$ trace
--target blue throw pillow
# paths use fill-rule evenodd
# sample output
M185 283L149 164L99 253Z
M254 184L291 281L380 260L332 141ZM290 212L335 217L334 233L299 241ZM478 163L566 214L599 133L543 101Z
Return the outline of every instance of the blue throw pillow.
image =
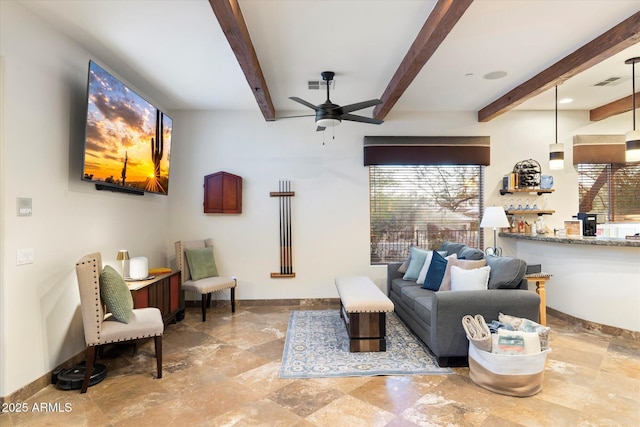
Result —
M447 263L448 261L441 255L436 251L434 251L424 284L423 283L422 288L427 289L434 291L438 291L442 282L446 269Z
M403 280L409 280L416 281L425 262L427 255L429 251L421 249L414 247L410 247L410 262L406 272L403 277Z

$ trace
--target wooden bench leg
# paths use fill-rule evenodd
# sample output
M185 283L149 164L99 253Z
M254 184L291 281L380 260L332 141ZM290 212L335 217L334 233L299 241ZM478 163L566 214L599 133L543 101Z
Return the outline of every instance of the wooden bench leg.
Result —
M370 313L347 313L341 306L341 316L345 322L349 336L350 346L350 352L369 352L386 351L386 313L382 312Z

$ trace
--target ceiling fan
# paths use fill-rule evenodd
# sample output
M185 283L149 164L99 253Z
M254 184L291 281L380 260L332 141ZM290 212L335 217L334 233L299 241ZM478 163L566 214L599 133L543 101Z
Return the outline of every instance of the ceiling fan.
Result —
M382 101L375 99L347 105L343 106L338 105L331 102L329 96L329 89L330 83L335 75L335 73L330 71L326 71L321 73L323 80L327 82L327 98L324 103L316 106L298 97L290 97L290 99L308 107L314 110L315 114L317 127L316 131L323 131L328 127L334 127L339 125L342 120L366 123L375 124L382 124L382 120L351 114L351 112L377 105L382 103Z

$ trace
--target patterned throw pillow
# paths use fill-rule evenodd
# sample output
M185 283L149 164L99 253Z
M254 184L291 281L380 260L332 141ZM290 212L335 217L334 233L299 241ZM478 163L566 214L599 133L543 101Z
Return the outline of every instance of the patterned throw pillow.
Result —
M109 265L104 267L99 279L101 299L103 303L114 319L123 323L129 323L133 310L133 300L129 288L119 273Z

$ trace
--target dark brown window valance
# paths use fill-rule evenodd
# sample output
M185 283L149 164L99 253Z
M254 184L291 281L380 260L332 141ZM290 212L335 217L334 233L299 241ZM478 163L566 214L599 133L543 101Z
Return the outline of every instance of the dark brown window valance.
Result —
M460 137L414 136L364 136L364 166L375 165L490 165L490 137L486 136Z
M575 135L573 138L573 165L584 164L625 164L625 135Z

